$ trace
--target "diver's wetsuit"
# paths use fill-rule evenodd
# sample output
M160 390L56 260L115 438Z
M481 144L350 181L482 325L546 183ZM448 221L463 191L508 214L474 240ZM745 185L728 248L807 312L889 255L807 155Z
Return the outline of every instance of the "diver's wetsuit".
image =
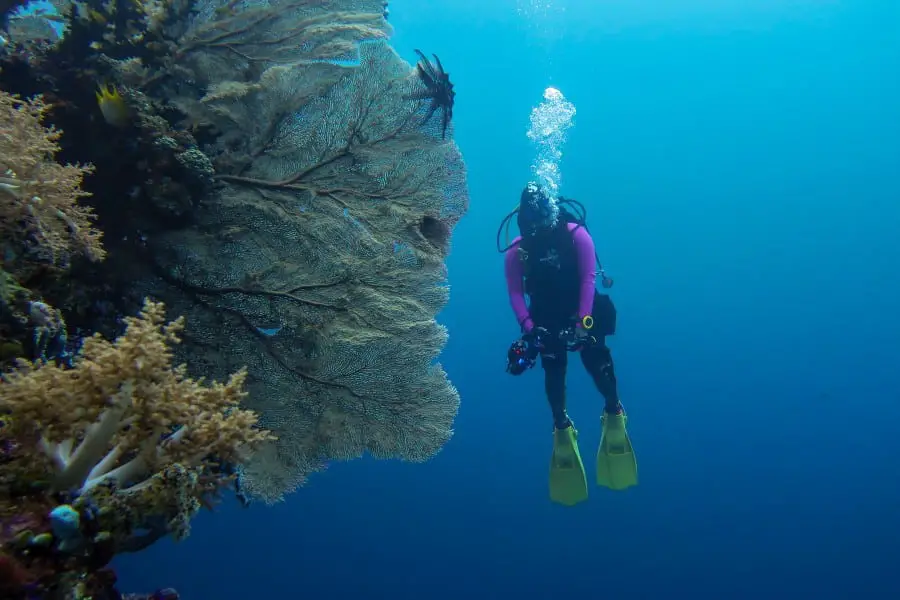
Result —
M591 333L599 342L580 351L582 362L605 400L605 410L613 414L620 408L613 362L609 348L605 345L605 336L615 332L615 310L608 297L597 292L595 286L596 279L594 243L586 228L575 223L561 223L552 230L524 240L518 236L505 254L505 272L511 306L524 332L528 333L537 327L544 327L550 334L541 353L542 366L545 372L545 389L553 415L555 427L561 429L571 424L566 413L566 384L567 354L565 341L559 339L558 333L576 322L579 328L583 316L592 315L595 323ZM526 293L530 299L527 305L525 298Z

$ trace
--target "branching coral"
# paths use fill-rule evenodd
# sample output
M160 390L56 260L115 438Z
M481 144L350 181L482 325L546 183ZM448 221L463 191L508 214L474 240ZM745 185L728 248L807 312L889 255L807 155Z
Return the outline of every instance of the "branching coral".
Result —
M0 231L5 241L22 243L25 238L33 238L54 263L64 262L72 253L82 253L94 260L102 260L105 254L100 242L101 234L92 225L94 217L91 210L79 203L79 199L87 195L81 188L82 178L93 170L91 166L61 165L52 159L59 148L57 141L62 133L50 127L45 127L40 123L48 108L40 98L22 100L0 91Z
M191 519L223 484L233 479L233 464L245 459L260 445L274 436L256 426L256 414L240 407L246 371L238 371L224 384L187 378L184 366L172 367L172 346L180 342L183 318L166 324L163 305L147 300L139 317L125 319L125 332L112 343L97 335L86 340L70 369L51 363L20 361L17 370L4 375L0 384L0 552L0 572L4 563L21 574L18 582L0 582L3 597L24 598L53 589L62 598L66 589L86 597L111 587L107 565L116 553L141 550L167 534L179 540L188 535Z
M163 305L148 301L140 318L126 318L126 332L112 344L98 335L87 339L71 370L48 364L21 363L19 370L6 375L0 389L0 410L12 419L3 434L17 440L34 439L48 460L51 489L82 494L105 482L126 495L150 484L153 475L175 462L195 468L208 460L239 461L241 450L252 448L272 436L255 428L256 414L240 408L246 371L237 372L227 383L206 386L185 376L185 366L173 368L170 344L178 343L183 319L165 325Z

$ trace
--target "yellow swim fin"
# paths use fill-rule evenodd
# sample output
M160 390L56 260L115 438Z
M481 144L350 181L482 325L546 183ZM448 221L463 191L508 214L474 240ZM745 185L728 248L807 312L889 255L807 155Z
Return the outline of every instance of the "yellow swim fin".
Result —
M587 499L588 495L587 479L577 443L577 431L571 425L564 429L554 429L554 443L550 466L549 483L550 497L552 501L568 506L574 505Z
M633 448L626 429L627 416L621 412L611 415L605 411L601 418L601 439L597 457L597 484L615 490L622 490L638 484L637 465Z

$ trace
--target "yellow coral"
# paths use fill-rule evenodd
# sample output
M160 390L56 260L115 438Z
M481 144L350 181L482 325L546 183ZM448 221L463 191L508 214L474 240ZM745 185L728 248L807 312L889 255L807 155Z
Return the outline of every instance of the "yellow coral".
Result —
M0 235L6 239L19 240L28 235L34 235L55 260L72 253L81 253L94 260L102 260L106 255L101 243L101 233L92 226L94 216L90 208L78 203L79 198L90 195L81 189L82 178L93 170L93 166L61 165L52 159L60 148L57 141L62 133L54 128L45 128L41 123L49 107L38 97L25 101L5 92L0 92Z
M185 376L185 366L173 367L171 345L180 342L183 318L165 324L164 305L147 300L140 316L126 318L126 332L112 343L97 335L86 339L72 369L59 368L53 364L22 364L0 384L0 412L11 416L6 435L22 444L35 443L35 450L49 458L49 478L54 489L85 491L106 482L125 492L146 485L155 474L176 463L190 467L203 465L211 459L239 463L245 452L272 438L269 432L255 428L257 417L253 412L239 408L246 371L238 371L226 384L214 383L208 386ZM2 465L1 472L15 465Z

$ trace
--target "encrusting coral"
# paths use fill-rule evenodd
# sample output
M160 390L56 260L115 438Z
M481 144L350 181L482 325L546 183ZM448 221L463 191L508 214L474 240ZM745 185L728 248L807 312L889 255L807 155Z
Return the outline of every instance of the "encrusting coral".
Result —
M240 408L246 371L234 373L227 383L206 383L187 377L184 366L173 367L171 346L180 342L183 318L166 324L163 304L147 300L140 316L125 318L126 330L112 343L97 335L86 339L71 369L48 363L20 361L16 370L3 376L0 388L0 526L0 557L30 574L29 583L47 585L74 570L103 568L117 552L140 550L163 535L186 536L191 518L217 488L231 480L232 465L273 435L256 427L256 413Z

